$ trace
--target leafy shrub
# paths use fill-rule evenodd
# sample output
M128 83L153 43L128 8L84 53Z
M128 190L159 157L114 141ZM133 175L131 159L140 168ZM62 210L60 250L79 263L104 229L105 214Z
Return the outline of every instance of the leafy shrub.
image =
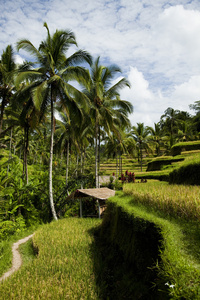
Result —
M123 185L122 182L117 179L114 181L114 186L115 190L122 190L123 189Z
M19 232L25 230L26 226L24 218L22 216L18 216L15 221L7 220L0 223L0 241L5 239L11 235L16 234L14 233Z

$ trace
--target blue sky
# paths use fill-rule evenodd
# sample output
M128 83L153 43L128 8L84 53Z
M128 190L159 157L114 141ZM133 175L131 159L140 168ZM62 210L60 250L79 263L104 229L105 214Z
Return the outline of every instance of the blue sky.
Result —
M94 58L100 55L102 63L109 65L114 63L121 67L124 76L128 78L131 83L131 89L125 88L121 93L121 98L131 101L134 107L134 112L130 117L133 126L138 122L142 122L146 125L153 126L154 122L158 122L165 109L169 107L176 109L187 111L193 114L189 109L189 105L200 99L200 0L187 1L173 0L169 1L155 0L70 0L0 0L0 55L9 43L14 46L19 39L28 38L36 47L46 36L46 30L42 25L46 21L52 33L57 29L70 29L75 33L79 48L89 51ZM25 52L21 51L16 54L16 59L19 63L23 58Z

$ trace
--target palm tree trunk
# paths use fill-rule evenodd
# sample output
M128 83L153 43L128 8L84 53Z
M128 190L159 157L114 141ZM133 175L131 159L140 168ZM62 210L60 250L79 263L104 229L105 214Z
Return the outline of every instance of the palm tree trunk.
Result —
M27 179L26 180L26 184L28 184L28 174L27 159L28 148L29 138L28 140L29 136L29 129L30 128L26 127L24 129L24 154L23 169L23 178Z
M99 125L98 136L98 188L100 188L99 176L100 172L100 127Z
M2 101L1 105L0 120L0 134L3 130L3 116L6 103L6 100L4 95Z
M123 172L122 164L123 166L122 161L122 154L121 156L121 175Z
M78 173L79 163L79 155L77 151L76 164L76 168L75 173L76 179L78 177Z
M117 179L119 175L120 177L120 173L118 176L118 154L116 154L116 177Z
M95 176L96 188L98 188L99 187L98 182L98 121L96 121L95 136Z
M10 140L10 144L9 148L10 146L9 153L9 159L13 158L12 157L12 129L11 127ZM8 177L9 170L10 166L9 168L9 162L8 164L7 171L7 175Z
M85 162L86 156L86 150L84 146L83 155L83 159L82 172L84 173Z
M83 148L81 148L81 152L80 163L80 167L81 181L81 189L83 189Z
M121 158L121 154L119 151L119 177L122 173L122 167Z
M142 147L140 147L140 157L141 169L141 173L142 171Z
M68 187L68 179L69 167L69 140L67 143L67 150L66 165L66 187ZM69 196L68 188L67 189L67 193Z
M52 88L51 90L51 133L50 148L50 152L49 169L49 193L50 205L52 213L54 219L57 220L57 217L54 205L53 196L52 178L52 174L53 156L53 150L54 132L54 118L53 105L53 101Z

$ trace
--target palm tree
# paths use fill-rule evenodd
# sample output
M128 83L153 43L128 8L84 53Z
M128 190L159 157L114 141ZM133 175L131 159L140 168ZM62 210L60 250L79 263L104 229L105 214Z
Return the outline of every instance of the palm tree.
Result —
M195 110L196 114L200 114L200 100L196 101L195 100L194 104L190 104L189 107L190 109Z
M138 149L138 163L140 159L141 171L142 173L142 166L143 152L142 154L143 149L148 153L150 149L148 137L150 132L148 127L146 126L145 128L144 123L137 123L137 126L133 126L131 132L131 134L136 142L136 145Z
M80 50L76 52L69 57L66 57L66 52L71 45L77 45L74 34L70 31L57 30L53 35L50 35L49 29L46 23L43 24L47 31L47 39L41 42L38 49L28 40L22 40L17 43L18 50L20 49L24 49L34 56L36 60L35 64L36 68L30 71L24 71L19 78L22 82L25 78L29 78L34 81L30 86L32 93L33 100L37 108L40 108L41 113L45 112L50 103L51 123L51 135L49 169L49 195L52 214L54 219L57 220L57 217L54 205L53 197L52 174L53 151L54 133L54 103L57 102L60 106L64 107L66 113L70 116L70 112L73 107L86 107L86 97L68 81L75 80L86 85L89 83L89 72L84 68L76 65L84 62L91 63L91 57L87 52Z
M21 96L20 92L16 92L13 98L13 102L5 111L9 118L6 119L6 123L11 129L11 133L13 130L13 128L20 128L24 131L20 133L21 138L23 135L23 148L24 152L23 159L23 180L24 178L27 185L28 183L28 171L27 160L29 145L29 135L30 129L35 129L38 122L38 113L35 109L34 104L31 97L26 97L23 93ZM22 98L23 102L21 103L20 98ZM11 138L13 139L12 136L11 134Z
M181 112L178 110L174 110L174 109L170 107L166 109L164 113L161 117L161 119L160 123L162 128L165 133L166 136L169 136L170 145L170 149L174 144L175 142L175 138L178 132L178 125L179 121L178 118L178 114Z
M113 158L116 158L116 177L120 176L122 173L122 155L125 154L133 154L136 148L135 141L130 135L126 128L118 128L118 133L116 134L114 133L109 136L108 135L105 139L106 142L105 147L105 153L107 156L111 156L111 154Z
M154 123L154 128L152 127L147 127L149 131L150 135L150 141L152 141L155 145L156 150L156 154L158 157L161 153L161 146L164 145L163 138L163 132L159 123Z
M195 111L196 115L192 117L192 120L193 130L195 133L197 139L199 139L200 137L200 101L195 101L194 104L189 105L190 109L193 109Z
M55 147L58 153L63 153L66 158L66 187L68 187L68 183L69 163L69 159L70 149L73 144L77 150L79 150L78 137L80 134L80 129L83 116L80 114L80 110L73 110L75 111L71 112L70 117L63 112L59 112L59 120L56 121L56 132L55 130L56 140Z
M8 45L5 51L3 51L0 62L0 97L1 101L0 122L0 135L3 129L3 118L5 107L9 104L12 97L14 88L15 88L14 83L14 75L16 71L16 65L14 61L14 54L13 49L11 45Z
M95 132L94 134L95 138L95 174L96 188L100 187L99 186L99 178L98 174L99 164L99 157L100 135L100 128L104 128L104 129L108 135L112 131L117 131L116 125L124 125L130 124L128 118L128 113L131 113L133 109L131 104L127 101L120 99L119 91L126 86L130 86L128 81L124 78L120 79L117 83L113 84L114 79L117 73L121 72L120 68L114 65L106 67L99 64L100 56L94 62L91 68L91 86L90 91L85 91L85 93L90 100L91 101L90 114Z

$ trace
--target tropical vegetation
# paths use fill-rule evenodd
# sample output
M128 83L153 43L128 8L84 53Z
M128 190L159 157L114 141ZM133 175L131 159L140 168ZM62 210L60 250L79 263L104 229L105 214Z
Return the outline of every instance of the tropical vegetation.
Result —
M61 298L65 295L69 295L69 299L78 299L81 294L83 299L104 299L108 297L116 299L119 287L120 297L125 298L134 294L131 288L133 275L128 269L129 263L127 254L130 249L124 241L132 235L125 225L120 227L119 220L129 224L135 223L139 229L139 234L135 232L137 239L142 233L142 228L148 228L150 222L158 239L154 241L158 247L155 258L159 264L150 266L156 270L152 278L150 272L142 280L135 279L135 297L139 299L142 288L146 297L152 287L146 280L155 280L155 300L159 287L163 289L163 297L170 295L179 300L185 292L189 299L198 299L197 281L200 272L194 268L194 261L187 265L188 275L194 276L194 281L189 286L184 278L175 274L184 271L184 264L188 257L183 254L183 261L179 260L177 269L174 264L176 256L174 250L177 246L176 238L181 244L185 238L189 240L188 222L192 233L191 242L199 242L195 229L199 221L200 141L200 100L190 105L194 115L168 107L153 128L142 123L130 124L129 116L133 111L133 105L125 99L121 99L120 93L123 88L131 86L120 68L114 64L108 66L102 63L100 57L94 58L86 50L79 50L74 32L67 30L57 30L51 35L48 25L44 23L46 38L36 48L28 38L17 42L17 51L24 50L30 59L20 64L16 64L14 56L15 51L12 45L7 45L0 58L0 255L0 274L11 265L11 241L45 223L36 233L33 242L38 261L32 259L31 272L24 268L6 286L5 299L12 296L16 300L19 294L13 294L13 288L18 283L23 286L24 278L30 278L23 295L24 298ZM106 217L104 222L96 220L79 220L79 202L70 200L67 196L79 188L100 188L100 177L107 175L111 180L103 185L124 191L111 202L108 212L111 222ZM163 288L163 280L176 281L177 289ZM165 235L166 223L177 234ZM196 257L197 265L199 258L195 246L190 252ZM164 249L165 245L173 250L172 258ZM76 256L80 269L73 270ZM62 272L67 276L70 284L66 286ZM37 292L33 295L31 285L34 281ZM125 272L127 276L125 282L119 278ZM134 268L138 264L133 260L131 264ZM187 233L187 237L181 235L181 230ZM43 281L44 277L43 272L50 275ZM180 221L182 225L178 228L175 223ZM164 256L159 256L158 252L163 250ZM53 279L55 288L50 291ZM108 232L103 231L108 224ZM173 268L169 268L171 258ZM118 240L117 232L122 233ZM135 182L126 184L125 180ZM115 238L117 243L110 244ZM46 259L44 253L49 253ZM66 232L67 238L62 233ZM160 181L149 181L155 179Z

